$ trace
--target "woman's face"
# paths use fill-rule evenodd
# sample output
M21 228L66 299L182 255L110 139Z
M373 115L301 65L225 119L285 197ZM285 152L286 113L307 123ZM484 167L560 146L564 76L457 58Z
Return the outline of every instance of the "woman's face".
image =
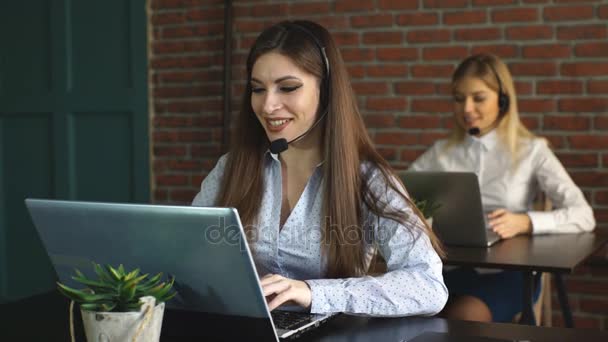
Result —
M494 90L488 87L484 81L475 77L466 77L457 84L453 94L454 106L454 113L458 124L466 130L476 127L481 131L477 136L482 136L489 132L497 126L498 122L499 109L498 104L498 93Z
M294 64L290 58L275 52L269 52L259 57L252 67L251 84L252 91L251 98L251 106L261 124L264 128L269 140L271 141L281 138L291 141L308 130L315 122L319 99L319 78L303 70Z

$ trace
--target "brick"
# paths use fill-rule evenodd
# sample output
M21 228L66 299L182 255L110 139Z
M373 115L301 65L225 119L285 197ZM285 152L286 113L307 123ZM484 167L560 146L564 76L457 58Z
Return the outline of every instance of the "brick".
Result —
M186 71L178 70L166 71L162 71L156 73L157 80L156 84L169 83L190 83L195 82L214 81L221 78L223 74L221 70L215 70L191 71L190 70Z
M153 57L150 62L150 67L154 69L165 69L173 68L171 69L184 68L199 68L208 66L217 63L221 63L222 55L210 55L188 56L180 56L159 58Z
M603 5L598 8L598 14L599 18L604 19L608 19L608 5Z
M168 191L165 189L155 189L154 192L153 203L158 203L167 201L168 197Z
M399 118L399 127L407 129L423 129L428 128L433 129L441 127L441 120L439 116L435 115L427 115L423 116L407 116Z
M431 25L435 25L439 22L437 13L423 13L419 12L417 13L409 13L401 14L397 15L396 20L396 24L403 26L412 26Z
M296 14L296 12L298 16L313 15L317 15L321 13L325 14L330 12L330 4L326 2L316 2L312 3L302 2L298 2L296 3L291 3L289 6L289 12Z
M350 21L352 26L356 28L367 27L372 27L376 28L381 27L387 27L392 26L393 22L393 16L388 14L377 14L379 15L355 16L351 17ZM353 1L354 4L357 1Z
M592 299L581 299L581 303L580 304L581 310L588 312L593 313L605 314L608 310L608 300L604 299L596 298Z
M557 74L557 68L555 63L543 62L522 62L520 63L512 63L508 66L514 76L553 76Z
M354 90L358 96L365 95L387 94L388 90L388 86L386 82L371 82L367 81L365 82L353 82L352 86Z
M361 65L348 65L347 67L349 75L353 78L363 78L365 75L365 68Z
M583 43L575 45L575 55L579 57L608 57L608 43L603 43L596 42L592 43Z
M468 56L468 49L465 47L455 46L453 47L434 47L424 48L423 53L423 60L455 60L460 61Z
M551 59L562 58L566 58L570 57L570 47L566 45L560 44L541 44L543 45L528 46L523 48L522 53L524 58L546 58Z
M360 40L359 35L358 33L350 32L334 32L336 33L332 33L332 36L337 45L341 46L345 46L354 45L356 46L360 44Z
M514 4L516 0L473 0L473 5L476 6L486 6L490 5L492 6L507 5Z
M511 40L536 40L549 39L553 37L553 30L551 26L543 25L537 25L533 26L520 26L510 27L506 28L506 37Z
M417 143L418 139L417 135L411 133L401 132L380 132L375 135L374 140L376 144L383 145L394 145L413 144Z
M483 40L496 40L501 38L501 33L500 29L496 28L468 28L466 29L459 29L455 31L455 39L460 41L462 40L466 41Z
M467 7L468 5L469 0L424 0L423 4L425 8L458 8Z
M518 49L516 45L506 45L502 44L490 45L480 45L476 44L472 49L471 54L487 53L491 53L496 55L502 58L510 58L518 56Z
M593 6L561 6L559 7L545 7L543 11L543 18L547 21L559 21L582 20L589 19L593 18Z
M604 187L608 186L608 173L604 171L605 172L597 171L571 171L570 174L577 185L587 187L585 186L594 187Z
M186 155L186 148L183 146L164 146L156 144L153 148L153 155L157 157L182 157Z
M567 138L571 146L578 149L585 149L600 150L604 149L604 150L608 148L608 136L604 135L599 136L597 135L571 135L567 137Z
M363 34L363 42L366 44L371 45L394 44L401 44L403 40L403 34L400 32L393 32L387 31L389 32L367 32Z
M450 31L445 29L434 29L430 30L417 30L409 31L406 35L406 39L408 43L417 43L440 42L446 42L450 41Z
M594 200L595 204L606 205L608 205L608 191L606 190L602 190L604 191L596 191L594 196ZM605 286L604 291L608 290L608 284L604 284Z
M366 66L365 68L367 76L374 77L404 77L407 75L408 69L407 65L401 64L397 64L381 63L383 64Z
M579 62L575 63L563 63L561 67L561 74L565 76L573 76L577 77L584 76L591 76L608 75L608 63L592 62Z
M560 130L573 131L577 131L586 130L590 128L590 121L588 117L574 116L554 116L548 115L543 117L543 125L545 130L551 129Z
M205 22L216 21L223 22L224 14L224 8L207 8L205 9L191 9L187 11L186 15L186 19L190 22Z
M356 48L344 48L340 50L343 60L347 62L351 62L372 61L374 58L374 52L372 49Z
M171 203L189 205L198 192L198 190L172 189L174 190L170 190L169 195L169 200Z
M441 113L452 112L453 108L453 104L451 100L445 99L413 99L412 102L411 111L419 113L431 113L436 114Z
M520 118L524 126L530 130L534 130L538 129L539 125L539 119L535 117L523 116L520 117Z
M203 164L199 161L193 160L172 160L168 162L168 166L170 170L175 171L197 171L202 169L203 168Z
M395 119L393 115L385 114L365 114L364 119L365 123L368 128L382 128L395 127Z
M458 25L475 24L484 23L487 21L485 11L481 10L476 10L472 11L450 12L444 13L443 19L443 23L447 25Z
M584 153L586 154L578 153L556 153L558 158L566 168L580 167L582 168L589 167L594 168L599 167L599 159L597 154L593 153Z
M608 30L605 25L576 25L572 26L563 26L557 28L557 38L564 40L572 40L595 39L603 39L607 37L607 32Z
M383 147L376 149L385 160L395 160L397 155L396 149L394 148L385 148Z
M365 11L369 11L374 9L374 0L362 0L358 1L344 0L337 0L335 3L335 10L339 12Z
M608 80L590 80L588 81L587 82L587 92L591 94L604 94L608 93Z
M560 81L562 80L552 80L548 81L539 81L537 84L537 94L581 94L583 91L583 85L582 81L568 80Z
M588 317L581 317L573 314L573 322L574 326L578 329L600 329L600 322L598 318ZM552 317L552 322L553 326L558 327L565 327L565 324L563 320L563 316L561 312L558 314L554 314ZM560 307L558 305L552 307Z
M418 57L418 49L414 48L377 48L376 55L379 61L395 61L412 60L416 60Z
M568 99L559 99L559 110L563 112L604 112L608 111L608 99L604 98L572 98Z
M520 112L525 112L529 113L531 112L542 113L551 112L555 110L555 101L548 99L520 99L518 102Z
M223 45L224 43L222 39L211 39L213 40L197 41L157 41L152 44L152 49L154 53L159 55L166 54L182 53L195 52L201 52L206 53L214 50L220 53L222 52Z
M163 28L161 35L162 38L182 38L193 37L197 38L204 37L215 36L223 34L224 28L222 23L200 23L198 24L185 26L175 27L171 27Z
M366 108L370 110L379 111L401 111L406 108L407 102L405 98L399 97L386 97L380 98L368 97L366 103Z
M599 116L595 118L595 120L594 125L596 129L608 130L608 117L604 116Z
M411 67L411 73L413 77L420 78L450 78L452 74L454 69L454 65L416 65Z
M451 77L454 70L454 65L415 65L411 67L412 72L412 76L420 78L434 78L443 77L447 78Z
M151 17L151 23L156 26L171 24L180 24L186 22L186 18L184 13L180 12L168 12L162 13L154 13Z
M409 149L402 150L400 154L400 160L408 162L412 162L414 161L425 152L425 149L411 149L407 148Z
M260 32L265 29L268 25L268 23L263 21L261 21L247 20L239 19L234 22L236 32Z
M156 184L167 186L180 186L187 185L188 183L188 177L184 175L160 175L155 177L155 180Z
M153 92L155 97L160 98L192 97L198 96L221 95L221 84L213 84L205 83L196 86L190 87L160 87L156 88Z
M190 154L192 158L206 158L210 157L215 158L219 158L221 152L221 148L218 141L218 143L214 145L206 144L191 144L190 149Z
M385 10L414 10L418 8L418 2L416 1L391 0L390 0L378 0L378 5L380 9Z
M395 93L399 94L408 95L436 95L436 87L434 83L421 81L404 81L400 82L394 84Z
M273 18L285 16L289 13L289 8L288 4L257 4L254 6L252 6L251 13L251 17L256 18L260 18L264 17Z
M492 11L492 21L497 23L512 22L517 22L536 21L539 16L537 8L515 8L513 9L496 9Z
M420 135L419 139L419 143L422 145L430 146L431 145L435 142L441 139L445 139L447 137L447 133L443 132L429 132L423 131Z
M531 83L529 82L517 81L516 80L515 85L516 94L521 95L527 95L532 94L532 90L533 88Z
M328 15L330 16L326 16L315 18L315 21L327 29L331 31L341 29L339 30L350 29L350 25L349 18L345 16Z

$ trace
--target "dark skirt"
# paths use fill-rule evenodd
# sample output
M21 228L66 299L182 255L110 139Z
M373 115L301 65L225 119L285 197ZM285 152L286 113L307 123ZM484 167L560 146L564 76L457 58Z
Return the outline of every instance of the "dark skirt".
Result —
M466 295L474 296L482 300L490 309L494 322L512 322L514 316L522 310L523 278L522 273L518 271L504 271L496 273L482 274L478 273L475 269L461 267L456 269L444 272L444 280L451 297ZM533 299L535 303L540 293L540 284L536 287Z

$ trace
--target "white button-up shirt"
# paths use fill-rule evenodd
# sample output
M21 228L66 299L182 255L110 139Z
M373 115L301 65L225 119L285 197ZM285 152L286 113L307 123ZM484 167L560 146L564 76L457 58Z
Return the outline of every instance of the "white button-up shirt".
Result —
M592 210L581 191L573 181L557 158L548 146L545 138L523 139L520 161L516 168L512 167L511 155L499 139L498 134L494 130L481 137L466 136L463 142L446 149L446 140L438 141L409 167L412 171L449 171L474 172L478 177L482 198L482 204L486 213L499 208L504 208L515 213L527 213L531 220L534 234L551 233L575 233L594 230L595 222ZM545 212L532 210L532 203L539 189L551 200L554 210Z
M255 264L260 276L270 273L279 274L288 278L306 281L312 290L311 313L345 312L355 314L386 316L431 315L440 311L447 300L448 293L443 281L441 260L431 245L429 237L414 226L422 224L408 204L393 191L388 189L379 171L362 165L362 174L369 183L372 191L381 194L380 199L389 205L409 214L409 220L403 224L382 217L378 218L363 208L365 217L364 236L370 237L386 261L388 272L377 277L367 276L338 279L326 279L327 260L322 252L323 243L322 234L323 190L322 164L316 167L299 199L282 228L280 228L280 214L282 199L281 163L275 154L267 153L265 157L264 174L264 191L260 207L255 239L251 243ZM227 156L223 156L202 183L201 190L194 199L192 205L199 206L214 206L219 192Z

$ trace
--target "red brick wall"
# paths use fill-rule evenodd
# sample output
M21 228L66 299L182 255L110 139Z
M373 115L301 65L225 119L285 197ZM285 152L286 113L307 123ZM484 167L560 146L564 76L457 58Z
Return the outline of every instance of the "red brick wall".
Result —
M608 3L600 0L418 0L249 1L233 1L233 62L232 109L237 110L244 79L244 59L253 40L262 29L285 18L306 18L320 22L330 30L339 43L370 132L382 153L397 168L404 168L435 140L444 136L451 123L448 79L457 62L473 52L488 51L497 54L507 62L515 77L521 113L528 127L551 141L558 156L592 203L600 231L608 230ZM220 155L222 128L223 1L183 0L151 0L150 29L152 33L150 52L151 93L153 106L152 130L154 202L187 203L192 199L202 179ZM608 329L608 276L605 263L607 254L605 250L596 257L602 266L586 266L567 281L578 326Z

